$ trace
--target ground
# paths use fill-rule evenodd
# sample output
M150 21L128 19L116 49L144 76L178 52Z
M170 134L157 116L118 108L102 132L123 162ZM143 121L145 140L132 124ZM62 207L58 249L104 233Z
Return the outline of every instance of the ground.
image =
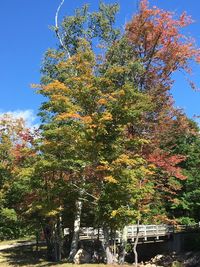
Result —
M55 267L53 266L60 267L76 267L79 265L65 263L59 264L49 262L45 261L45 248L44 246L40 244L39 249L40 250L36 251L36 247L34 244L30 244L30 242L34 242L31 240L12 240L14 241L10 241L0 242L0 267L23 267L27 266L32 267L30 266L39 267ZM85 264L82 266L87 267L105 267L105 265L103 264ZM8 246L12 246L9 249ZM29 245L24 245L27 244L27 241Z
M44 245L40 243L38 251L36 249L35 240L14 240L10 241L0 242L0 267L23 267L27 266L42 267L78 267L78 265L70 264L65 262L58 264L51 262L47 262L45 259L46 253L46 249ZM200 253L191 253L193 252L182 255L171 255L160 257L158 256L150 262L145 265L140 265L137 267L144 267L144 266L148 267L163 266L167 267L171 266L176 267L185 266L189 267L194 266L200 266ZM83 264L82 267L109 267L108 265L100 264ZM179 261L181 256L181 261L185 259L185 264L181 265ZM121 267L130 267L130 266L134 267L134 265L125 265ZM162 259L158 260L158 257Z

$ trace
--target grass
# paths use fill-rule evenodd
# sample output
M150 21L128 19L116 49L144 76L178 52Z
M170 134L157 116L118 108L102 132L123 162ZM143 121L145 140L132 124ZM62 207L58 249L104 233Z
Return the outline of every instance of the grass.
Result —
M6 245L18 243L21 242L19 243L24 242L35 241L35 237L33 236L28 236L30 237L19 238L21 239L8 240L0 241L0 247L2 245Z
M37 267L77 267L80 265L71 264L64 262L58 264L51 262L47 262L45 259L46 254L46 250L45 246L41 245L40 245L38 253L36 250L36 246L35 245L31 245L29 246L25 246L7 249L3 251L0 251L0 267L23 267L27 266L32 267L32 266ZM105 267L105 265L103 264L85 264L82 266L87 267ZM4 242L0 242L0 245L9 244L19 242L25 240L11 240L13 241Z
M26 267L24 266L31 267L80 267L80 265L72 264L70 264L66 262L59 263L57 264L52 262L48 262L45 260L46 256L46 247L40 243L38 251L36 251L36 247L35 245L31 245L18 247L7 249L0 251L0 267ZM0 246L2 245L13 244L18 242L21 243L27 241L30 241L30 237L28 240L27 239L15 240L0 242ZM110 265L100 264L84 264L81 266L86 267L110 267L108 266ZM131 267L127 265L125 266L122 267Z
M13 266L18 267L23 267L27 266L32 267L62 267L80 267L80 265L65 263L67 262L58 263L58 264L51 262L47 262L45 259L45 252L46 252L44 247L40 247L40 251L37 253L35 250L35 246L25 246L27 247L23 247L8 249L9 250L0 251L0 267L9 267ZM84 267L103 267L107 266L103 264L83 264Z
M29 246L24 246L13 248L8 249L1 251L0 252L0 265L1 267L22 266L55 266L55 263L53 264L44 261L46 253L45 248L41 244L37 253L36 248L33 244ZM18 243L16 242L21 243L26 241L30 241L30 238L29 240L25 239L26 240L14 240L6 242L1 242L0 245L4 245Z
M53 266L58 267L80 267L80 266L80 265L70 264L68 263L57 264L53 263L55 264L45 263L44 261L44 263L33 265L25 265L23 266L34 267L55 267ZM98 264L100 265L94 264L83 264L81 265L82 267L109 267L108 265ZM18 267L18 265L13 265L5 264L0 262L1 265L0 266L3 267Z

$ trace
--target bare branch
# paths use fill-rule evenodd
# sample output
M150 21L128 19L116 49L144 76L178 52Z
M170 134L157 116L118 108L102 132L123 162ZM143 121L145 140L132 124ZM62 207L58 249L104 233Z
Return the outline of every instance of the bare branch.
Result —
M57 9L55 17L55 27L58 28L58 18L59 12L61 8L64 3L65 0L62 0L60 4Z
M83 193L91 197L95 200L98 200L98 198L91 194L86 191L85 189L81 188L75 184L73 182L72 184L73 186L80 190L83 190Z
M59 32L58 20L58 16L61 8L64 3L65 0L62 0L60 4L57 9L55 17L55 30L56 36L57 36L60 43L64 50L67 52L68 58L70 58L70 54L67 48L64 44L62 37Z

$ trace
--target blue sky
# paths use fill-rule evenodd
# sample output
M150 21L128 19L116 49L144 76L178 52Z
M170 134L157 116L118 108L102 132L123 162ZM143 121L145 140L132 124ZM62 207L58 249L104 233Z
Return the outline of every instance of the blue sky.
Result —
M54 18L56 10L60 0L0 0L0 7L1 12L0 21L0 31L1 35L0 48L0 76L1 74L0 85L1 94L0 101L0 113L11 111L17 113L23 114L24 111L27 118L32 117L31 121L33 121L42 100L40 96L34 93L34 90L30 88L30 83L38 83L40 79L40 69L43 55L47 48L56 46L57 41L53 33L48 27L54 23ZM178 73L174 76L175 82L173 89L173 94L175 98L177 106L183 108L190 118L195 114L200 114L199 101L200 103L200 92L194 92L189 86L183 74ZM171 1L157 0L150 0L151 5L155 5L165 9L177 12L179 14L184 11L191 15L196 22L184 31L195 37L200 47L200 14L197 0L175 0ZM123 25L127 22L136 11L137 0L117 0L121 7L117 19L117 23ZM72 1L66 0L60 14L60 20L65 15L69 15L73 14L73 10L85 3L89 3L92 9L96 9L98 5L99 1L95 0L76 0ZM200 86L200 68L195 66L193 78ZM112 3L116 1L105 0L104 3Z

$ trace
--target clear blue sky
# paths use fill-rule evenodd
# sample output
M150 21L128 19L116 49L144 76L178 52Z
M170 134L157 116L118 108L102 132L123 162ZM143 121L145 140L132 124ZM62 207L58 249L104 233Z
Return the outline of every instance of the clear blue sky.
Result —
M41 97L35 94L33 89L30 89L30 83L39 83L40 77L40 68L43 55L46 49L50 47L55 47L57 41L53 33L48 27L54 23L55 12L61 0L0 0L0 7L1 12L0 21L0 31L1 35L0 48L0 73L1 77L0 82L1 95L0 100L0 113L2 112L31 109L36 114L41 101ZM196 22L185 31L197 39L197 43L200 47L200 14L198 4L199 0L175 0L171 1L157 0L150 0L151 4L166 9L177 12L179 14L184 11L191 15ZM200 114L200 110L199 106L200 100L200 92L194 92L189 86L182 74L178 74L174 77L176 81L173 90L177 106L182 107L191 118L195 114ZM123 25L129 20L136 10L137 0L118 0L121 9L117 19L117 23ZM65 15L73 14L74 8L78 7L85 3L89 3L92 9L97 8L99 1L95 0L75 0L73 1L65 0L65 3L60 14L60 19ZM194 80L200 84L200 68L194 67ZM103 2L110 3L116 1L106 0Z

